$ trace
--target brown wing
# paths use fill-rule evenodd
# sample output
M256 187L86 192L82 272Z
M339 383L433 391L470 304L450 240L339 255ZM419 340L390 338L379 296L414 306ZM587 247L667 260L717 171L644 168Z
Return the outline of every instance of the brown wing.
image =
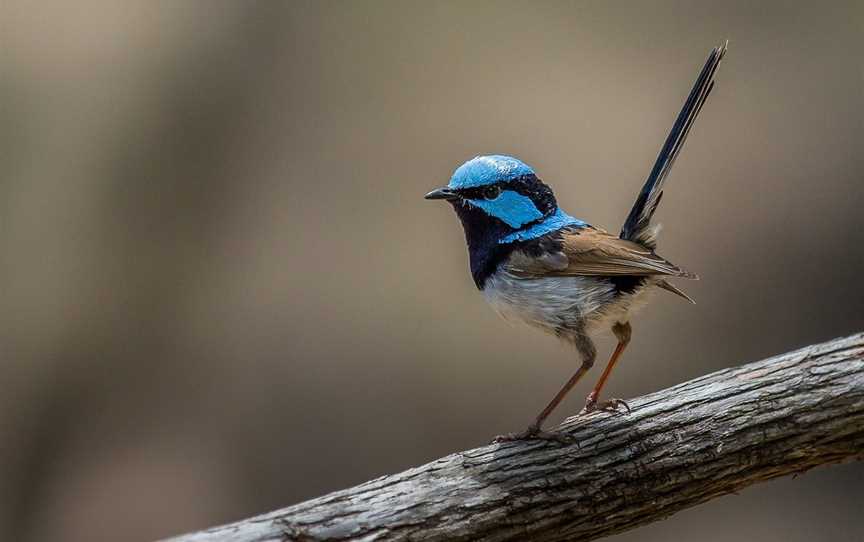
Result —
M579 275L584 276L639 276L662 275L692 278L696 276L681 269L644 246L631 241L621 239L597 228L587 227L563 231L559 250L549 251L538 257L529 255L522 251L515 250L506 264L508 270L515 275L526 277Z

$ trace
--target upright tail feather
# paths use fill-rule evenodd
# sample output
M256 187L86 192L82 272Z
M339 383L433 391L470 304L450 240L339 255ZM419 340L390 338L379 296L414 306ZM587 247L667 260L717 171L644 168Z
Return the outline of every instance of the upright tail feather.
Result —
M651 249L656 248L656 232L650 225L651 219L661 199L664 181L676 159L696 118L712 89L714 84L713 77L727 49L728 40L724 45L714 48L711 52L670 132L647 179L622 228L620 238L637 242Z

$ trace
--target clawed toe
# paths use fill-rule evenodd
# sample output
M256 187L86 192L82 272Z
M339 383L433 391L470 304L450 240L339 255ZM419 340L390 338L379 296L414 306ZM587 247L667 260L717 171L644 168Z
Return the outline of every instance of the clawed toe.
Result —
M532 426L524 431L515 433L511 433L497 436L493 439L492 443L499 443L529 440L542 440L554 442L564 445L574 443L574 438L566 433L546 431Z
M623 413L621 409L622 407L629 414L631 410L628 404L624 400L617 398L611 398L599 403L590 396L580 414L586 414L600 410L611 413Z
M617 413L621 413L621 406L629 414L631 410L628 404L624 400L617 398L612 398L605 401L598 405L599 409L604 411Z

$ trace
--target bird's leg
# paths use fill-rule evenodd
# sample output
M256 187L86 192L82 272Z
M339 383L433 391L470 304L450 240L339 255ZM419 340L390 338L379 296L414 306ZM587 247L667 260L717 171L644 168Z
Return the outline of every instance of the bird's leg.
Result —
M593 365L597 353L593 343L589 337L580 331L573 339L574 343L582 358L582 364L526 430L521 432L502 435L495 438L492 442L500 442L533 439L556 441L560 443L572 443L572 437L563 433L545 431L541 429L543 423L569 392Z
M628 322L622 323L618 322L612 328L612 330L618 340L618 344L600 378L592 391L587 397L585 406L582 413L586 413L601 410L618 411L619 407L624 407L629 414L630 409L626 402L620 399L614 398L598 403L599 396L616 363L630 341L632 328Z

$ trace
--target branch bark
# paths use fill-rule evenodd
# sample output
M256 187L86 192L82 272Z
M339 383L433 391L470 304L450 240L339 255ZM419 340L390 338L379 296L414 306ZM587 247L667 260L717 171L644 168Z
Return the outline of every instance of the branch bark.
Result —
M360 485L239 522L174 538L174 542L348 541L531 540L540 541L593 540L668 517L678 511L743 488L757 482L804 471L818 465L864 459L864 332L732 369L719 371L631 401L630 415L595 414L567 419L562 427L577 439L571 446L534 441L491 445L456 453L408 471L382 477Z

